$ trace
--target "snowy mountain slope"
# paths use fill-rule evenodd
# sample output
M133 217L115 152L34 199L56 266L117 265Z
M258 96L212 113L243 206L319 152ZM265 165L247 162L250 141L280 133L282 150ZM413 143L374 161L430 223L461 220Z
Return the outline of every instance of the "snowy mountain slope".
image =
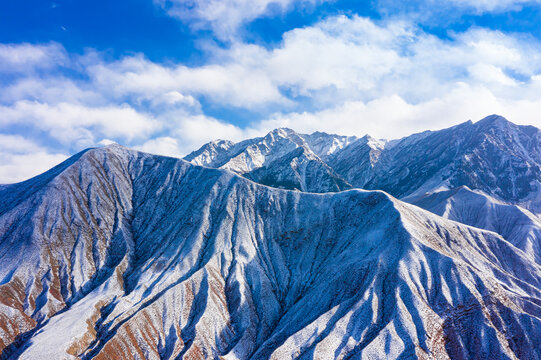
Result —
M367 135L361 138L336 152L327 159L328 163L336 172L340 174L351 184L357 184L357 187L362 188L361 184L366 184L373 176L375 167L385 147L385 143L375 139Z
M518 126L494 114L476 123L467 122L451 128L424 134L416 142L406 138L394 145L387 151L383 151L372 178L366 184L352 184L363 188L384 190L400 198L422 194L444 187L451 189L465 185L472 189L480 190L492 196L513 204L520 204L537 213L541 212L541 130L531 126Z
M251 174L236 171L254 181L270 186L324 192L353 187L385 191L410 203L422 198L425 203L419 205L438 214L466 224L497 232L539 261L539 243L541 203L541 130L531 126L518 126L499 116L492 115L476 123L468 122L440 131L427 131L400 139L387 142L374 139L369 136L361 138L349 138L317 133L311 135L297 134L290 130L276 130L296 139L297 145L317 149L319 156L326 164L316 161L302 171L295 171L291 159L295 158L294 148L298 152L303 150L295 147L285 148L281 142L268 149L268 157L279 151L289 154L283 158L275 158L271 166L261 166ZM467 197L463 186L480 191L490 198L472 193ZM512 206L494 205L502 202L531 210L535 215ZM453 207L453 211L440 210L441 206ZM247 140L244 144L255 144L259 139ZM329 178L318 174L338 174ZM335 186L337 179L345 181ZM444 199L447 195L453 199ZM240 166L229 166L234 169Z
M479 228L496 232L517 247L525 251L536 263L541 263L541 220L529 211L518 206L505 204L479 191L473 191L466 187L460 187L452 190L438 192L423 196L411 202L416 205L446 218Z
M333 134L329 134L322 132L315 132L311 134L304 134L300 135L306 142L312 151L319 157L325 161L330 157L344 148L360 139L354 136L342 136Z
M279 188L290 189L312 192L334 192L352 188L346 181L331 168L305 147L299 147L294 149L280 158L276 159L265 166L256 169L244 175L247 178L261 184Z
M195 166L181 160L150 155L112 146L86 151L47 173L27 182L0 188L0 198L10 199L0 204L0 335L3 353L24 359L83 358L109 359L130 356L135 359L204 358L244 359L381 358L539 359L541 350L537 335L541 332L541 267L529 259L528 255L496 234L456 223L397 200L380 191L352 190L334 194L315 194L286 191L262 186L225 171Z
M348 183L322 160L319 155L326 157L349 143L354 138L350 137L328 135L321 133L315 133L309 136L300 135L289 129L276 129L262 138L250 139L237 144L225 141L220 141L208 143L198 150L183 158L197 165L226 169L260 183L280 188L293 189L311 192L334 192L352 188Z
M235 146L235 143L228 140L216 140L206 144L199 149L186 156L185 160L189 161L197 165L212 167L219 167L218 163L226 162L228 157L232 157L232 153L238 152L239 145Z

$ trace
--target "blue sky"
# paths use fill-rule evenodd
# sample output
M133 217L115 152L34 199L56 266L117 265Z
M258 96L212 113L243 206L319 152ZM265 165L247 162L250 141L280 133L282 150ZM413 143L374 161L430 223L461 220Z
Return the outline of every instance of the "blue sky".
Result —
M367 133L380 138L396 138L427 129L438 129L497 112L515 123L541 125L541 1L497 0L422 0L405 2L393 0L354 1L350 0L211 0L53 1L4 2L0 7L0 183L20 181L49 168L74 153L88 147L115 142L153 153L182 156L213 138L239 139L262 135L273 128L287 126L301 132L323 131L361 136Z

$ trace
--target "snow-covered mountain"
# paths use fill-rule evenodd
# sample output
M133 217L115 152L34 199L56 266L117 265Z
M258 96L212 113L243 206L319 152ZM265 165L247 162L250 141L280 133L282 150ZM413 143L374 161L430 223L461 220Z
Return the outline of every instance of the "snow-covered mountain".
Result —
M541 267L525 252L493 232L461 224L403 202L381 191L351 190L323 195L265 187L225 170L197 166L181 160L135 152L116 145L82 152L46 173L26 182L0 187L0 347L4 357L27 359L174 359L336 359L532 359L541 358ZM216 158L238 145L217 142L201 159ZM268 156L258 139L254 148L237 153L261 150L264 165ZM320 145L318 159L339 151Z
M389 147L381 156L373 176L363 187L382 189L400 198L411 197L444 188L451 189L463 186L483 191L487 194L507 202L524 206L537 213L541 213L541 130L531 126L518 126L499 116L492 115L476 123L469 122L444 130L414 135L413 139L405 138Z
M288 129L279 129L270 133L265 139L277 133L290 140L289 147L278 145L268 148L267 157L279 151L282 158L287 159L286 153L291 157L302 148L314 153L339 177L350 187L385 191L402 200L418 205L441 216L470 225L497 232L506 239L526 251L532 259L540 263L541 205L541 130L531 126L518 126L497 115L491 115L475 123L469 121L441 131L426 131L393 141L377 140L367 135L361 138L337 136L318 132L310 135L298 134ZM259 143L261 139L253 139L235 145L231 143L228 149L219 152L220 163L212 162L202 163L202 159L210 158L210 143L186 158L186 160L212 167L221 167L223 163L228 163L225 167L260 183L276 186L277 182L265 181L261 179L281 177L280 187L318 192L337 191L324 181L312 181L310 189L295 184L291 179L297 179L302 184L304 172L293 174L289 169L289 161L275 160L268 166L261 162L254 177L242 171L239 166L228 160L250 144ZM243 151L243 159L250 159L250 151ZM322 168L321 162L316 162Z
M331 168L327 171L307 172L313 177L314 172L320 176L327 175L324 181L312 181L310 187L297 185L304 182L305 172L280 172L288 181L279 182L280 187L315 192L327 192L350 187L385 191L396 197L406 200L439 190L448 190L463 186L479 190L502 201L522 206L537 214L541 214L541 130L532 126L518 126L496 114L475 123L467 122L441 131L428 131L392 141L380 141L367 136L360 138L315 133L310 135L298 134L288 129L275 130L263 138L248 140L238 144L220 142L208 144L185 158L195 164L228 169L258 182L274 185L269 181L262 181L267 173L274 180L277 167L285 166L298 147L303 148L305 154L314 153L319 159L313 162L321 169ZM337 186L329 186L329 178L344 180L343 184L336 180ZM257 168L257 176L251 177L249 172ZM273 145L269 145L269 139L276 139L278 133L280 141L274 140ZM276 164L276 159L286 159L280 165Z
M259 183L275 187L311 192L335 192L351 188L351 186L326 163L322 160L355 140L353 137L335 136L322 133L315 133L311 135L300 135L289 129L276 129L262 138L256 138L244 141L237 144L221 140L209 143L184 158L194 164L229 170Z

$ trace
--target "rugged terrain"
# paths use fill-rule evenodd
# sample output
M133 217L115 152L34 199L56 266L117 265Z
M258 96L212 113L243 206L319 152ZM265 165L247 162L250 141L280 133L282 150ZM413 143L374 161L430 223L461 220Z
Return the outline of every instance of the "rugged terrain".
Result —
M424 133L393 142L322 134L302 135L279 129L264 137L235 144L226 141L212 142L183 160L136 152L116 145L84 151L40 176L18 184L0 186L0 350L3 358L38 359L205 359L535 359L541 357L541 267L539 263L540 218L534 213L539 199L534 196L539 182L539 129L517 126L493 117L478 124L466 123L446 131L455 132L467 127L487 136L465 140L453 158L446 147L425 154L427 181L404 174L397 180L375 180L385 167L401 174L406 172L392 162L408 150L415 159L415 148L449 139L450 144L460 138L438 132ZM406 203L383 191L351 189L359 181L369 187L379 185L416 205ZM463 176L459 166L468 154L480 175ZM478 183L453 187L457 178ZM256 182L314 192L283 190ZM509 183L501 182L501 174L509 174ZM443 175L439 187L428 186ZM415 170L416 161L405 168ZM411 183L414 190L401 190Z

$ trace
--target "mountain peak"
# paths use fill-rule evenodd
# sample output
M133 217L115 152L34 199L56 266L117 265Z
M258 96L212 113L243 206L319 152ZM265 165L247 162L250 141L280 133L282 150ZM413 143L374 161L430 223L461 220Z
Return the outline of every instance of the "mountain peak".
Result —
M297 135L297 132L289 128L284 127L280 127L273 130L268 133L267 136L269 135L283 137L288 137L292 135Z
M130 150L130 149L126 147L115 142L113 142L111 143L101 147L86 149L90 151L94 150L103 151L119 152L126 151Z
M496 114L494 114L486 117L476 123L476 125L485 126L492 126L492 127L496 126L502 128L500 127L505 127L513 123L511 123L511 122L504 117Z

